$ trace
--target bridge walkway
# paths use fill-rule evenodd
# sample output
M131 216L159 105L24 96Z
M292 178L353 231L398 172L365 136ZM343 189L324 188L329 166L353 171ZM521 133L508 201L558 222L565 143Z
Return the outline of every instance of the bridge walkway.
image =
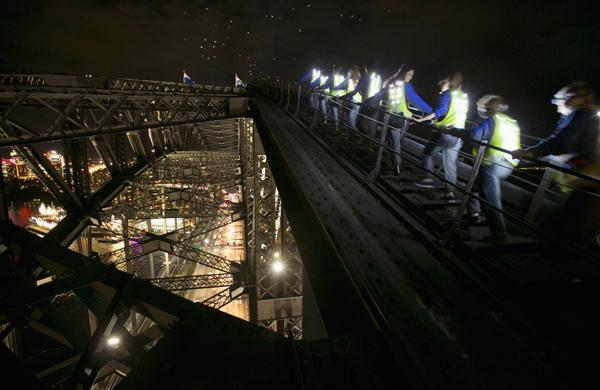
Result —
M339 243L339 249L346 257L349 268L354 268L383 318L379 324L392 332L397 343L394 347L398 355L408 354L419 372L430 380L434 388L522 388L562 382L551 362L539 357L553 355L551 346L532 338L532 329L524 326L525 317L522 312L532 301L520 306L512 302L511 286L494 284L484 271L468 264L471 259L460 260L460 252L442 248L435 244L437 234L422 219L389 193L381 192L357 179L361 172L343 157L343 153L333 153L327 144L269 99L256 93L255 98L260 117L257 124L272 166L289 167L290 171L273 171L300 248L310 246L311 235L302 237L297 226L309 210L287 210L301 196L307 197L332 241ZM310 258L303 255L311 286L327 281L311 279ZM285 181L298 181L297 192L286 188ZM277 148L284 156L273 161ZM337 305L344 305L344 296L338 296ZM283 175L292 172L293 178ZM321 307L322 312L329 308Z

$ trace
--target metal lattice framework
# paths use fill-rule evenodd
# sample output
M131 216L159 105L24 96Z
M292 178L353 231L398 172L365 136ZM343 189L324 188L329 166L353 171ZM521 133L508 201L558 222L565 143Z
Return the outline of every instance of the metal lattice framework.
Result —
M212 275L197 275L149 279L148 281L154 285L166 290L172 291L207 288L228 287L232 286L234 283L234 276L227 274L214 274Z
M6 139L0 140L0 146L37 143L47 141L124 132L145 131L147 137L149 129L160 129L164 132L174 129L178 129L179 147L186 139L194 140L189 134L197 134L198 138L219 145L223 143L222 137L227 131L228 124L209 124L206 132L186 125L226 118L236 114L237 102L230 106L230 99L237 99L242 89L211 90L174 83L170 86L163 83L139 80L105 79L90 79L73 77L33 76L29 78L0 74L0 100L5 108L0 121ZM50 110L55 116L42 126L35 128L26 121L27 113L34 109ZM137 153L148 152L140 149L148 144L140 141L134 148ZM228 137L225 143L229 147L233 138ZM175 138L172 134L167 137L174 143ZM181 132L189 131L188 135Z
M186 92L221 93L240 93L244 91L244 88L238 87L220 86L170 82L165 81L147 80L124 78L90 77L63 75L37 74L24 74L13 73L9 74L0 74L0 84L4 84L30 86L37 86L54 85L58 84L72 86L92 86L127 91L131 90L134 91Z
M241 140L243 153L242 158L242 167L244 171L243 191L246 208L247 245L248 261L251 271L251 278L256 287L249 295L257 294L250 302L251 306L250 310L251 318L264 327L286 334L291 331L294 338L301 338L302 332L301 310L302 288L302 262L290 226L282 210L282 204L263 147L252 120L240 121ZM274 267L275 263L281 263L283 272L276 271ZM285 316L280 309L285 306L290 308Z
M160 250L170 253L177 257L227 273L235 273L239 271L239 267L237 263L228 260L201 250L170 241L158 240L150 240L141 243L141 248L132 246L103 254L99 256L102 262L106 264L111 264L120 265L128 261L139 263L148 258L148 255Z
M284 283L272 275L270 259L277 253L288 256L283 246L278 248L281 202L252 119L232 119L247 112L248 100L243 89L138 80L39 75L0 75L0 147L11 145L67 211L67 216L44 240L66 247L76 240L81 254L92 256L90 223L124 238L124 248L85 261L107 265L148 280L154 285L173 292L206 288L219 288L218 292L202 301L203 305L219 309L244 294L249 294L251 320L286 334L291 329L295 339L301 335L301 320L295 317L276 318L274 328L268 320L258 321L257 300L275 302L286 294L301 294L301 267L291 267L292 280ZM207 234L243 218L246 223L246 265L200 249ZM87 161L86 136L103 160L112 180L95 192L91 190ZM64 178L37 149L36 144L56 140L64 141L67 169ZM149 320L137 325L136 315L131 315L128 321L142 333L153 329ZM76 294L85 303L94 306L91 292L82 290ZM142 341L141 349L150 349L160 336ZM132 149L137 161L133 164L127 161L127 143ZM112 363L105 367L111 373L118 365L127 373L128 367ZM164 219L164 226L160 228L152 225L151 219ZM123 281L122 298L126 300L129 282ZM47 333L55 332L65 325L56 323ZM61 269L53 266L48 269L49 274L56 275ZM194 275L208 272L202 266L215 270L214 274ZM175 226L168 229L166 219L173 219ZM39 115L44 120L35 122L28 119ZM121 321L115 330L130 326ZM92 311L100 318L102 313L95 307ZM80 342L77 352L83 352L84 343ZM48 308L44 314L56 318ZM290 248L289 252L297 254L297 249Z

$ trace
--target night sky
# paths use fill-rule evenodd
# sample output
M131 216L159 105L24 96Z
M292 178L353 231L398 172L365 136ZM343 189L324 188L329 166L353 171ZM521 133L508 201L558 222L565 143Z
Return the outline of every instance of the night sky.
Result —
M332 64L340 64L345 70L352 64L364 64L370 57L376 62L378 70L385 79L404 62L411 64L416 72L412 83L418 93L432 106L438 98L437 81L447 73L458 70L464 73L464 89L473 101L487 93L501 94L511 105L510 113L518 120L524 133L545 137L551 133L558 118L550 101L553 94L571 80L589 80L596 91L600 89L600 25L598 14L588 5L574 1L413 1L234 1L230 0L208 1L98 1L68 0L40 1L6 0L0 11L0 69L7 71L37 71L81 75L85 74L173 81L182 81L183 69L198 83L233 85L235 72L245 83L255 77L278 76L299 79L315 65L330 70Z

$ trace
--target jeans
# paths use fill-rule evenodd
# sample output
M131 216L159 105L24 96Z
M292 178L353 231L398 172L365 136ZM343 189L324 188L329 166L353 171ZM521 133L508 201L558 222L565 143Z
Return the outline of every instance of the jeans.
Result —
M309 92L309 99L308 104L309 102L309 107L312 108L317 109L318 104L318 100L319 96L317 93L313 92Z
M357 124L358 106L357 104L350 102L348 103L347 104L347 111L345 119L347 120L347 123L350 128L356 130L357 128Z
M444 176L447 183L445 183L447 193L448 192L453 192L457 181L457 165L458 155L463 143L461 139L447 134L443 134L436 132L431 140L426 146L422 155L422 161L424 168L428 170L424 172L424 178L432 178L433 175L429 172L434 170L434 159L441 150L442 155L444 170Z
M339 124L339 109L337 105L337 104L334 103L331 107L332 114L334 118L334 126L336 126L336 128Z
M400 155L402 148L402 143L404 139L409 126L409 122L404 119L393 116L390 116L388 128L388 133L387 137L388 145L394 152L391 153L392 160L393 164L397 166L401 166L402 160Z
M473 193L476 197L480 195L483 199L502 211L501 194L501 182L513 173L513 166L502 157L492 159L494 163L487 165L481 164ZM487 219L491 233L495 236L506 236L506 228L502 213L495 209L484 203L483 212ZM477 213L481 211L481 205L479 200L472 197L469 198L469 211L472 213Z
M357 124L358 131L364 134L373 139L375 138L378 116L379 112L371 108L363 106L360 106L358 114L359 114ZM374 141L369 140L365 140L366 144L369 145Z
M320 108L323 114L324 121L327 121L328 118L327 113L328 115L328 106L327 104L329 100L329 97L321 97L319 101Z

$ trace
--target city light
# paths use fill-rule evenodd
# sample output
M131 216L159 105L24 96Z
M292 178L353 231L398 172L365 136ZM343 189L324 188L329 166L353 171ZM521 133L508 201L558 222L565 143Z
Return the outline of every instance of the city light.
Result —
M115 345L119 344L120 340L117 338L111 338L108 340L108 344L113 346L117 346Z

